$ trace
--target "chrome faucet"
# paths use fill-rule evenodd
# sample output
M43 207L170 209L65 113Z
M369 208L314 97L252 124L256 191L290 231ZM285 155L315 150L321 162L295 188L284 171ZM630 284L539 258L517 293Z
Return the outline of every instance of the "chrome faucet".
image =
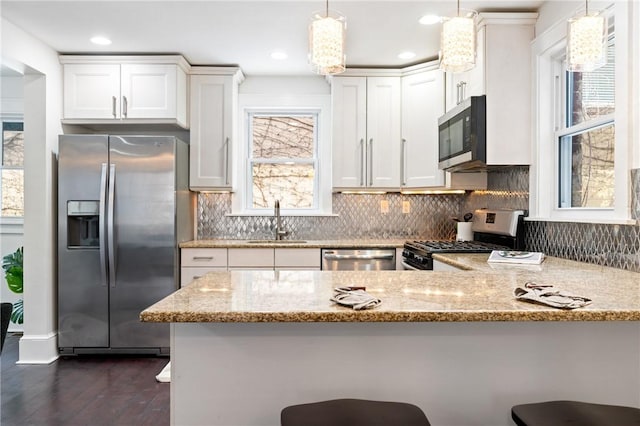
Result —
M274 211L276 223L275 238L277 240L282 240L283 237L289 234L289 232L282 229L282 226L280 210L280 204L279 199L275 201Z

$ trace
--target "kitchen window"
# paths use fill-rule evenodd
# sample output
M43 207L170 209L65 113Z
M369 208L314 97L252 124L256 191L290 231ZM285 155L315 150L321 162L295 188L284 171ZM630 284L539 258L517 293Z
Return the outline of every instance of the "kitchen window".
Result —
M232 215L273 215L275 201L280 200L281 214L291 216L316 216L331 215L330 95L309 95L289 96L245 94L240 96L239 102L241 114L240 127L242 137L235 156L238 173L232 201Z
M251 209L273 209L275 201L279 199L282 209L316 209L318 204L316 171L317 167L317 113L291 112L270 113L266 112L251 112L249 116L249 151L248 165L249 178L247 206Z
M633 106L633 89L639 74L633 64L635 59L630 53L637 44L629 34L634 29L630 3L616 1L601 11L609 18L608 63L593 72L573 73L566 71L565 55L567 38L567 18L584 13L584 8L572 12L569 16L561 17L532 42L534 87L533 142L534 159L530 169L530 220L625 224L633 222L630 216L630 171L634 166L634 158L637 154L632 140L637 120L633 120L635 110Z
M558 208L592 208L613 209L615 198L615 51L614 38L612 36L608 42L607 65L591 72L563 72L564 88L561 98L563 115L559 124L556 139L558 143L558 175L559 181ZM566 65L563 61L562 67L566 70Z
M16 218L22 218L24 215L24 135L23 122L12 122L2 121L2 143L0 173L1 184L0 189L0 195L1 217Z

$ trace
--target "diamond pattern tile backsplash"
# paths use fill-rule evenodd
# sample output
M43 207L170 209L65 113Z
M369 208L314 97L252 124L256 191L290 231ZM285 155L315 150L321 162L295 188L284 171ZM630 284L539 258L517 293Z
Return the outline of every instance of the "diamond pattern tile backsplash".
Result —
M529 191L529 177L528 166L495 169L488 174L488 190L470 192L464 195L406 195L394 193L379 195L333 194L333 216L315 217L282 217L284 228L291 233L288 238L309 240L386 238L403 239L453 239L455 235L455 225L451 218L482 207L495 208L528 209ZM525 222L527 250L540 251L549 255L640 272L640 168L631 172L632 190L631 209L636 225L591 224L555 222ZM274 217L242 216L231 216L231 194L199 193L198 198L198 239L255 239L272 238L274 234ZM382 215L380 205L384 199L389 202L389 212ZM410 213L402 213L402 201L409 201Z
M313 240L336 239L398 238L449 239L455 237L455 227L451 217L458 214L464 195L406 195L391 193L379 195L347 194L335 193L333 197L333 216L312 217L292 216L281 217L284 229L290 232L288 238ZM231 194L200 193L198 197L198 239L222 238L227 239L254 239L273 238L275 225L273 216L227 216L231 211ZM381 203L385 199L389 204L388 214L381 213ZM410 213L402 213L402 201L409 201Z

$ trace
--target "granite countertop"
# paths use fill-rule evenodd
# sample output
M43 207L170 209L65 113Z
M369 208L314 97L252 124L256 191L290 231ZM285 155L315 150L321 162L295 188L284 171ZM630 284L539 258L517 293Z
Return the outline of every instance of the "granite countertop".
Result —
M402 247L409 237L405 239L372 239L318 240L297 240L289 241L285 240L281 241L257 239L253 240L240 240L226 239L194 240L178 244L180 248L286 248L373 248Z
M548 257L541 266L491 265L486 264L487 254L458 255L450 254L436 257L453 265L473 269L460 271L382 271L378 272L330 271L240 271L208 273L142 312L141 320L151 322L396 322L443 321L450 322L475 321L640 321L640 274L628 271ZM592 299L593 303L587 307L571 310L563 310L516 300L513 295L514 289L522 286L528 281L553 285L559 289ZM382 304L373 310L357 311L334 304L329 299L337 286L365 286L368 292L382 300Z

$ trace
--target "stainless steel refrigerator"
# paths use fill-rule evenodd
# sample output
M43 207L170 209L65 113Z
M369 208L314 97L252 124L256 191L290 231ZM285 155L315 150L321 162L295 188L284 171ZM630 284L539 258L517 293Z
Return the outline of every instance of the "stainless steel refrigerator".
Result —
M159 136L62 135L59 137L58 166L58 343L60 354L107 353L169 353L169 324L140 323L139 316L141 311L176 290L179 282L179 242L193 239L195 197L188 189L188 144L174 137Z

